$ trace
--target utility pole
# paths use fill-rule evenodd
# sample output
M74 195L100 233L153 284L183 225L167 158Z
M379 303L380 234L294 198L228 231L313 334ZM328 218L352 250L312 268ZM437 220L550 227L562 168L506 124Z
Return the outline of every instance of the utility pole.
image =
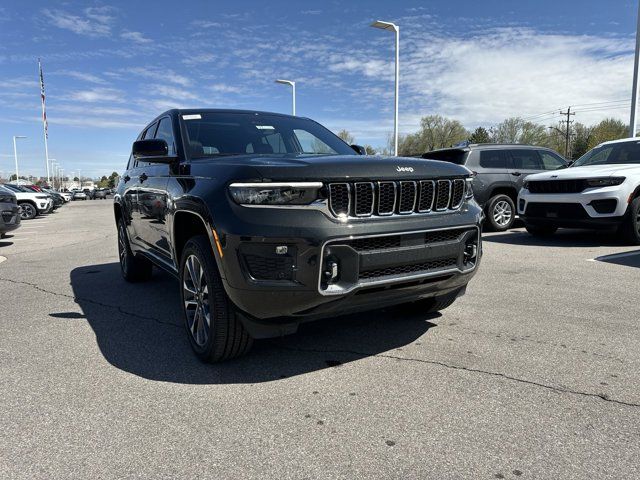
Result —
M566 115L568 119L560 123L566 123L565 134L565 158L569 159L570 132L571 130L570 125L574 122L570 120L570 116L575 115L575 112L571 112L571 108L569 105L566 112L559 111L561 115Z

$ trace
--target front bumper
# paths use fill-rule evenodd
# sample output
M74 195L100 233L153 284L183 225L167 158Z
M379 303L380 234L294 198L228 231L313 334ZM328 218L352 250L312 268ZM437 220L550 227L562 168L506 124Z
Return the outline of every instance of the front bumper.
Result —
M342 223L333 222L320 212L259 209L236 207L232 221L227 224L218 218L216 228L223 254L219 259L225 288L233 303L254 319L268 323L297 322L355 311L367 310L463 290L475 273L481 258L480 224L482 212L474 201L457 212L444 214ZM250 235L258 230L262 236Z
M628 205L628 192L618 186L613 187L593 188L580 193L556 194L533 194L526 189L522 189L518 198L518 212L521 219L527 224L537 226L552 226L568 228L577 228L606 229L616 227L624 221Z
M2 203L4 204L0 204L0 233L5 233L13 230L19 227L21 223L20 210L19 206L12 204L6 204Z

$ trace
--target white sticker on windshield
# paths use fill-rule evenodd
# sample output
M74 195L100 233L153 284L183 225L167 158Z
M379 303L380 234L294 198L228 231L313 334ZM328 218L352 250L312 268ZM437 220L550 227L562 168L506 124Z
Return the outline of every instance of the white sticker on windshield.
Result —
M182 115L182 119L185 120L193 120L200 119L202 118L200 114L184 114L186 115Z
M256 128L262 130L274 130L276 129L272 126L266 125L255 125Z

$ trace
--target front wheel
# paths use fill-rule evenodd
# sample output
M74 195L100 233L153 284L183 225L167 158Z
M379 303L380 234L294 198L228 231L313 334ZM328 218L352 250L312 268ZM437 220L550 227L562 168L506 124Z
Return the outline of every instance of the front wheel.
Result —
M636 197L631 203L626 218L619 231L625 243L632 245L640 245L640 197Z
M494 196L489 200L487 210L487 221L491 230L499 232L505 231L512 227L515 220L515 205L512 199L507 195L503 194L499 194Z
M253 340L239 320L235 307L226 295L215 261L211 252L211 246L207 236L199 235L190 239L185 246L182 256L180 270L181 294L185 325L192 348L200 359L207 362L217 362L240 356L248 352L252 346Z
M29 220L35 218L37 215L37 211L36 207L32 204L28 202L19 203L21 220Z
M124 279L129 282L139 282L147 280L152 276L152 265L150 261L143 257L134 255L131 250L126 230L125 222L121 219L118 223L118 249L121 272Z

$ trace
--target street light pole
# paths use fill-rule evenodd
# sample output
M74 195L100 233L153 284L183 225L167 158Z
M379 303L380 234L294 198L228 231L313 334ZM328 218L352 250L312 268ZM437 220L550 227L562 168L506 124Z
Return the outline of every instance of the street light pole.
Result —
M55 189L55 170L57 163L56 159L52 159L50 158L49 160L51 168L51 171L52 185L50 185L50 187L53 186L54 191Z
M633 86L630 119L630 128L629 137L636 137L636 115L637 105L638 83L638 74L640 55L640 4L638 8L636 35L636 41L634 61Z
M16 184L19 184L19 177L18 160L17 151L16 140L19 139L24 139L28 137L24 136L13 136L14 156L15 163L16 177Z
M296 92L295 81L279 79L275 80L276 81L274 82L282 84L289 85L292 87L292 115L295 116L296 114Z
M394 155L398 156L398 122L399 100L399 27L393 23L379 20L371 24L372 27L395 32L395 85L394 108Z

